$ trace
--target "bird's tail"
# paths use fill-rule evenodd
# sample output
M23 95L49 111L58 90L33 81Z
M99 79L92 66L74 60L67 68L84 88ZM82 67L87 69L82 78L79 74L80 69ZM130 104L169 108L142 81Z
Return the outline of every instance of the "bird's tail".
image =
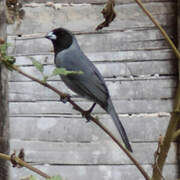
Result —
M113 104L112 103L111 99L109 97L108 102L108 106L106 110L111 116L119 132L126 147L130 152L133 152L130 144L126 133L124 128L116 112Z

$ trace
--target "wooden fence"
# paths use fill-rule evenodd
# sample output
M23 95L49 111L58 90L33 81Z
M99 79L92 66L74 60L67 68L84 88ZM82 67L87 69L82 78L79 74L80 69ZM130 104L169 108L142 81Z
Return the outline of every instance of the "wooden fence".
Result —
M7 39L11 45L8 49L9 54L16 56L16 63L24 71L41 79L41 75L32 64L31 58L34 58L44 64L45 73L50 74L54 68L52 46L50 42L43 38L33 38L35 34L40 35L58 27L67 28L74 32L79 31L77 38L82 49L98 68L105 78L108 87L117 111L125 127L134 151L133 155L151 175L152 165L159 135L165 132L169 119L176 87L177 67L177 61L171 49L158 30L133 0L118 0L115 9L118 15L109 27L98 33L94 29L103 19L101 13L105 0L74 0L72 4L68 4L66 0L54 4L35 0L30 2L23 1L23 8L26 12L23 20L7 25ZM97 127L92 123L88 123L68 104L60 103L58 96L46 88L12 71L9 77L9 92L10 152L24 148L27 161L51 175L59 174L66 180L89 180L93 179L104 180L140 180L144 179L133 164L117 146ZM144 4L165 29L173 40L177 40L177 0L144 0ZM176 145L172 144L166 163L163 175L166 180L174 180L177 176L177 168ZM59 89L72 95L76 102L87 110L92 103L76 95L67 89L58 76L49 79L48 82ZM111 119L98 105L94 112L105 125L120 139ZM14 180L33 173L25 169L9 168L9 179Z

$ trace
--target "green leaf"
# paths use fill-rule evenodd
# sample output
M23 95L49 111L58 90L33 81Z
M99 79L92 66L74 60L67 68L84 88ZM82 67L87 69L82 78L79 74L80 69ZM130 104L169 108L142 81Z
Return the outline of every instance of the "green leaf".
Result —
M32 63L36 68L36 69L42 73L43 73L44 69L43 64L42 64L33 58L31 56Z
M37 180L35 177L31 175L29 178L29 180Z
M0 47L1 54L4 54L5 53L7 48L7 44L2 44Z
M51 178L46 180L61 180L63 179L59 176L54 176Z
M11 56L6 56L5 58L10 65L11 63L11 65L15 63L16 61L15 57Z
M3 43L5 44L0 45L0 50L1 54L6 55L6 52L7 48L12 44L8 43Z
M67 70L64 68L55 68L53 71L53 76L59 75L63 75L76 74L81 74L84 72L80 71L71 71Z
M12 71L13 70L12 66L15 62L16 58L15 60L15 57L11 56L8 56L6 52L8 47L10 46L10 43L3 43L5 44L1 44L0 47L0 54L2 61L9 70Z
M42 82L45 83L46 83L48 78L50 77L48 76L43 76L43 78Z

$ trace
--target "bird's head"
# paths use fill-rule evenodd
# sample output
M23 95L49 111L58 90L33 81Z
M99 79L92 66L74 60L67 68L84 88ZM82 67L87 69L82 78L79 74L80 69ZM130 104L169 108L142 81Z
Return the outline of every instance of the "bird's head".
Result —
M46 38L52 41L54 47L55 53L57 53L63 50L68 48L72 45L73 41L73 36L71 32L65 29L61 28L56 28L58 29L55 29L49 32L45 37Z

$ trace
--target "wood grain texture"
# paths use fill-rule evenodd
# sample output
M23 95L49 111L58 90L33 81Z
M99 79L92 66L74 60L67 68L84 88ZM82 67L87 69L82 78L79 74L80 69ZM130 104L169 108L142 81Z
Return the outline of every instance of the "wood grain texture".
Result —
M99 52L85 53L89 59L93 62L102 63L118 63L116 62L128 63L132 62L134 67L136 64L134 63L144 62L143 66L145 66L147 62L148 66L149 64L153 65L153 63L156 63L156 65L152 66L154 68L148 68L152 71L158 64L159 63L163 63L160 61L165 61L170 60L166 66L169 71L169 67L173 67L174 64L174 68L170 68L171 72L177 73L177 69L175 68L177 64L177 62L173 53L170 49L162 49L160 50L153 50L153 54L151 50L140 50L135 52L133 51L125 51L105 52ZM16 55L16 64L19 65L24 66L28 65L28 66L32 65L32 58L37 60L41 63L45 65L50 65L54 64L54 54L46 52L48 54L40 55L30 55L20 56ZM164 65L161 65L161 66L156 69L161 69L160 67ZM120 68L119 71L121 70Z
M10 117L10 124L11 138L15 139L19 139L33 141L41 141L56 142L85 143L106 141L111 139L97 127L93 122L87 123L86 124L86 120L81 118L81 116L75 115L50 115L52 116L22 117L16 117L14 116ZM129 138L131 142L135 143L137 142L141 142L145 143L146 142L150 143L155 141L156 143L161 133L163 135L167 127L170 117L168 114L158 113L160 114L145 114L140 116L136 115L130 115L132 116L127 115L123 116L124 115L119 115L121 121L125 128ZM109 129L113 132L116 137L120 139L119 134L110 116L106 114L103 114L100 119L103 124ZM29 125L31 122L31 126Z
M52 0L52 2L57 3L63 3L61 4L68 3L73 3L77 4L75 3L80 4L84 3L95 4L99 4L104 3L102 4L106 3L106 0L61 0L60 2L57 0ZM134 3L134 0L116 0L116 3L119 4ZM27 2L27 4L32 2L41 3L46 3L46 1L44 0L34 0L30 1L22 0L22 1L25 5ZM147 2L145 3L150 2L169 2L169 0L142 0L142 2ZM176 2L176 0L171 0L172 2Z
M9 103L10 115L15 116L22 116L42 115L42 116L50 114L79 114L77 111L73 110L71 105L67 103L63 104L62 102L54 101L38 101L36 102L11 102ZM117 113L127 114L146 113L168 112L169 112L173 111L172 110L173 101L169 99L164 99L162 100L129 100L113 101L114 105L116 108ZM77 102L82 108L87 109L92 105L92 102L82 101L78 101L80 102ZM99 114L106 113L98 106L96 106L93 112L97 114Z
M161 76L168 76L167 79L171 76L176 76L177 74L177 70L175 60L170 60L168 61L159 61L139 62L96 62L94 63L95 65L99 70L103 76L104 78L109 79L111 78L113 80L122 79L127 80L131 78L132 79L136 80L136 78L149 79L154 77L152 76L156 76L156 79L164 78ZM21 67L21 70L36 77L40 79L42 78L42 74L41 74L37 71L35 67L28 65L29 66L25 66ZM21 75L19 75L15 72L12 72L10 77L10 81L31 81ZM54 63L53 65L44 65L44 74L50 76L55 68L55 67ZM53 76L55 77L51 77L47 80L51 81L55 81L60 80L59 76ZM176 77L173 78L176 79Z
M122 180L126 179L131 180L137 179L135 180L144 180L144 177L138 172L136 167L132 165L119 166L115 165L107 166L109 165L89 166L82 166L84 165L76 166L68 166L60 165L62 166L45 164L41 165L35 165L35 167L39 168L43 171L50 175L61 175L64 179L71 180L83 180L85 179L90 180L94 179L103 180L112 180L110 179L117 180L122 179ZM19 178L20 177L30 175L32 174L38 177L38 176L31 172L26 169L23 169L11 168L10 175L11 179L15 180ZM166 164L165 169L163 174L166 179L167 180L174 180L177 176L177 167L174 165L167 165ZM152 169L151 165L144 165L143 167L150 175Z
M167 79L152 79L124 81L115 80L112 82L113 81L107 79L106 83L110 92L111 96L113 100L141 100L145 99L149 100L158 99L171 99L174 97L174 93L176 88L176 84L173 78L169 79L165 78ZM27 101L45 101L43 100L50 101L55 101L59 100L59 97L54 93L48 89L40 85L35 82L27 81L29 82L13 82L9 83L9 100L14 102ZM74 97L77 97L77 94L74 93L66 87L62 81L50 81L49 84L55 87L60 90L69 94ZM80 99L79 95L77 100L86 101L85 99Z
M43 4L33 4L28 7L24 7L25 12L26 10L26 15L20 26L17 28L18 25L16 24L8 26L8 34L28 34L41 32L47 32L56 27L62 27L67 28L73 31L95 31L96 26L102 22L103 18L101 12L104 6L105 5L91 5L89 4L73 5L57 6L58 10L52 7L48 7ZM123 4L114 6L117 13L117 18L112 22L110 27L105 29L110 30L127 30L139 28L149 28L154 27L153 23L144 14L139 8L136 3L130 4ZM176 24L174 20L176 17L174 12L175 12L176 5L175 1L161 2L147 2L146 6L159 22L164 26L171 26Z
M29 3L24 1L24 8L26 16L19 26L17 24L7 25L8 41L12 44L7 51L16 56L16 63L24 71L40 79L40 74L32 65L30 56L44 64L44 72L49 75L54 68L52 46L47 39L34 37L43 35L52 29L61 26L80 34L76 36L81 47L88 57L97 67L105 78L118 114L126 130L134 151L133 155L137 158L146 170L151 174L154 152L157 147L157 142L160 134L164 134L168 124L172 108L174 93L176 87L177 63L172 51L160 33L149 19L144 14L133 0L118 0L115 9L117 13L117 19L107 28L100 32L95 32L95 28L103 19L100 13L104 6L105 0L73 0L74 4L61 4L72 2L64 0L48 8L43 1L34 0ZM92 123L87 123L68 103L64 104L59 101L59 97L49 90L12 71L9 80L9 96L11 143L11 151L25 148L26 161L30 162L51 175L61 174L65 179L72 180L90 179L109 180L113 179L140 180L144 179L136 168L111 140L98 128ZM174 42L176 38L176 0L144 0L145 5L165 29ZM166 164L164 175L166 180L174 180L177 176L176 144L173 142ZM92 103L82 98L77 96L64 85L58 76L49 79L48 83L72 95L74 100L87 110ZM93 113L120 139L119 135L110 116L97 105ZM10 176L13 180L32 173L24 169L10 169Z
M26 157L26 161L29 162L42 164L46 163L51 164L65 164L69 165L74 164L98 165L103 164L115 164L113 165L120 164L132 164L131 160L124 154L114 142L110 141L91 142L77 143L55 142L31 141L15 140L11 140L10 145L11 149L19 150L23 147L25 151ZM157 143L132 143L133 152L133 156L142 164L149 164L153 163L154 159L154 153L157 148ZM171 164L177 162L175 152L176 147L172 145L169 153L166 162Z
M150 30L143 31L145 30L134 31L114 32L113 32L105 34L92 34L78 35L76 36L79 43L83 51L87 53L96 52L110 52L108 51L115 52L119 51L146 50L151 50L168 49L168 45L163 38L161 34L158 30L154 29ZM9 39L9 43L14 44L8 49L9 54L22 55L29 55L34 54L36 55L43 54L48 52L52 52L52 45L50 41L46 39L42 38L43 39L33 39L23 40L23 38L18 38L17 40L15 36L10 36ZM93 46L90 45L93 44Z

